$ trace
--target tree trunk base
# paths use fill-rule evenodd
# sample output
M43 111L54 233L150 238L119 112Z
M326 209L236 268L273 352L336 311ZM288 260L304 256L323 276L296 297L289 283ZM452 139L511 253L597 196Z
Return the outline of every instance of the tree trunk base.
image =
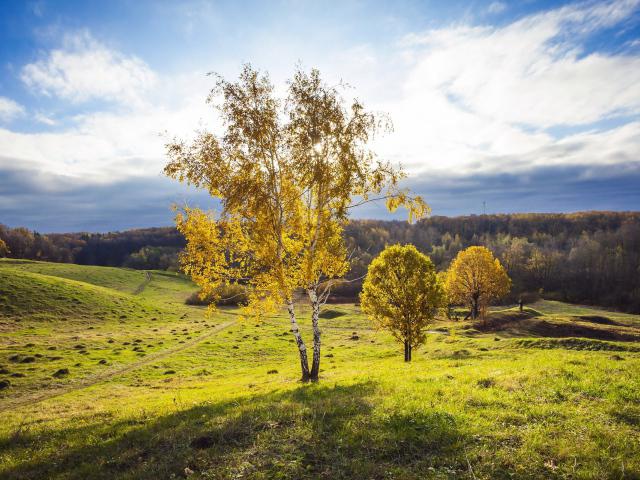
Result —
M406 340L404 343L404 361L406 362L410 362L412 357L412 347Z

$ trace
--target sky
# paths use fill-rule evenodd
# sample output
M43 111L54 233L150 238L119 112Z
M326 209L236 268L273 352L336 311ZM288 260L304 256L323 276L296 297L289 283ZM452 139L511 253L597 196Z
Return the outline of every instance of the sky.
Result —
M199 129L221 132L215 110L204 102L212 86L211 71L233 80L245 61L268 73L280 94L297 65L318 68L328 83L347 82L346 96L356 96L371 110L389 114L395 130L371 144L379 157L403 166L409 175L404 184L427 200L434 215L595 210L640 210L640 0L569 2L537 1L330 1L274 0L261 2L161 1L0 1L0 223L31 228L41 232L95 231L102 232L172 224L172 203L215 207L206 194L186 187L164 177L165 145L171 138L191 139ZM360 218L404 218L402 213L391 216L382 205L368 205L354 212Z

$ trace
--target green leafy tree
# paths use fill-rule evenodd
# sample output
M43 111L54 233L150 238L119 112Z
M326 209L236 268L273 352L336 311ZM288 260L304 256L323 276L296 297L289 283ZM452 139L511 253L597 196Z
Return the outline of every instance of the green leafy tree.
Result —
M429 257L421 253L412 245L394 245L387 248L370 263L360 298L362 309L375 323L379 328L388 330L396 339L404 345L404 361L411 361L413 349L424 343L426 339L426 330L434 318L439 308L443 306L444 292L441 284L438 280L435 268Z

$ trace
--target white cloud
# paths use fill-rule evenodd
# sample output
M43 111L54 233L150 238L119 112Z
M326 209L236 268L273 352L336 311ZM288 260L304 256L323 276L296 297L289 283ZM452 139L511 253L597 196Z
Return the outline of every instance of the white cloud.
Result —
M375 143L381 156L403 163L411 173L458 176L480 173L521 172L538 167L572 165L615 165L640 159L640 124L636 121L606 130L589 126L623 113L631 116L640 114L640 54L584 53L580 44L588 33L626 19L639 2L622 2L575 5L529 16L502 27L458 25L407 35L387 52L366 43L335 51L328 50L314 60L331 84L342 78L357 88L354 92L375 110L388 111L395 124L395 133ZM211 127L215 115L204 102L212 81L199 72L177 76L155 74L139 59L106 49L86 34L69 41L64 49L51 51L44 59L23 69L24 81L39 91L74 101L96 98L128 102L129 108L74 116L71 127L52 133L18 133L0 129L0 140L5 158L18 159L40 170L103 183L134 176L159 176L165 162L162 132L187 138L199 126ZM287 57L300 58L299 51L269 48L267 58L278 73L272 77L279 81ZM558 138L547 132L548 127L582 125L583 132ZM37 119L46 124L49 117L42 116ZM268 56L279 55L279 62Z
M400 44L404 56L412 61L406 70L399 100L386 103L381 108L390 112L396 127L392 136L379 142L380 152L386 156L401 161L413 172L439 171L454 175L519 170L547 165L571 164L606 165L640 157L640 134L636 133L638 123L631 123L605 132L588 126L623 114L633 116L640 114L640 56L627 54L583 53L580 47L581 36L621 20L632 13L638 2L611 2L604 4L582 4L527 17L503 27L457 25L406 36ZM545 132L552 126L581 126L590 132L560 139Z
M412 72L411 88L434 90L455 99L465 108L484 117L515 124L519 123L541 128L566 124L588 124L615 114L640 112L640 56L593 54L584 55L574 38L559 38L576 30L583 31L610 25L612 17L620 19L632 7L622 8L616 3L592 7L566 8L525 18L502 28L459 27L429 31L420 36L414 36L412 41L422 46L421 58Z
M36 62L25 65L21 73L21 79L27 86L40 93L50 96L54 95L66 100L78 103L93 99L99 99L126 104L139 104L145 91L152 87L156 79L154 72L140 59L134 56L128 56L108 48L96 40L86 32L66 37L63 48L50 51L45 57Z
M21 133L0 128L0 143L3 147L3 155L0 159L0 167L11 167L16 158L26 165L39 171L75 178L81 178L88 183L107 183L135 176L160 176L165 161L163 132L183 137L190 137L198 127L211 126L204 123L213 115L211 108L204 101L211 86L210 78L200 74L189 74L163 80L162 87L149 92L145 102L125 111L101 112L79 115L73 118L73 126L57 132ZM48 125L55 121L44 115L36 116L37 120ZM163 105L158 99L166 100Z
M487 11L491 14L495 14L503 12L507 7L507 5L503 2L497 1L493 1L488 7Z
M0 97L0 121L9 121L13 119L23 115L25 112L25 108L13 100L5 97Z
M38 122L49 126L53 126L57 124L57 123L58 122L49 116L41 112L37 112L34 116L34 119Z

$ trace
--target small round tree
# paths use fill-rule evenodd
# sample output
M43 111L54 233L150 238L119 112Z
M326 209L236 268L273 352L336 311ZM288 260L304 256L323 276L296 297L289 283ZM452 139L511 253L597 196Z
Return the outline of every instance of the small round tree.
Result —
M502 265L485 246L472 246L458 253L447 273L445 285L448 297L453 302L470 306L470 315L474 320L478 317L481 310L489 305L493 301L502 297L508 293L511 287L511 281Z
M387 248L370 263L360 298L362 309L376 324L378 328L387 329L399 342L404 343L405 361L411 361L412 349L424 343L426 336L426 329L441 306L444 294L443 289L437 278L435 268L429 257L421 253L412 245L395 245Z

